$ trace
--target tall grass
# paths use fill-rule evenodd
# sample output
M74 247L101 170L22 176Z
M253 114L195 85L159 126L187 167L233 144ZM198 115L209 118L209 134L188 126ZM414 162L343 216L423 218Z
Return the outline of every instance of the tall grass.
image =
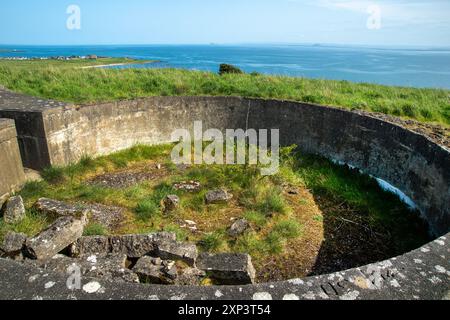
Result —
M221 76L214 73L171 69L82 69L60 63L48 62L40 62L0 61L0 83L13 90L45 98L49 98L78 103L91 103L150 96L204 95L215 96L235 96L284 99L344 107L348 109L378 112L414 119L424 122L435 122L448 126L450 122L450 90L397 87L342 81L242 74L229 74Z

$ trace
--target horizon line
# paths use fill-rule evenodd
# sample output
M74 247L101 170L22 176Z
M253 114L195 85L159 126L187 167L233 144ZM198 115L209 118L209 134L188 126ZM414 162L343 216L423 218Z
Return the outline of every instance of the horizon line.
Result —
M339 46L358 47L391 48L415 48L450 49L450 45L445 45L407 44L398 44L394 45L388 44L371 44L349 43L318 42L251 42L229 43L217 43L213 42L205 43L200 43L124 43L96 43L74 44L24 44L0 43L0 46L21 46L40 47L38 46L47 47L71 47L94 46L246 46L271 45L300 46L304 45L313 46Z

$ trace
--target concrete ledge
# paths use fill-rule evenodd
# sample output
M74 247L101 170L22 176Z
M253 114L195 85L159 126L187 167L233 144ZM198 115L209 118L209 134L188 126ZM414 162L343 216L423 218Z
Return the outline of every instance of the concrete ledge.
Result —
M69 290L66 284L68 275L49 273L40 269L25 266L11 260L0 259L0 299L51 300L71 299L120 300L262 300L381 300L389 299L414 300L435 300L450 299L450 270L448 262L450 258L450 233L425 246L412 252L396 258L362 267L328 275L271 283L242 286L226 286L192 287L115 283L92 279L82 279L80 289Z

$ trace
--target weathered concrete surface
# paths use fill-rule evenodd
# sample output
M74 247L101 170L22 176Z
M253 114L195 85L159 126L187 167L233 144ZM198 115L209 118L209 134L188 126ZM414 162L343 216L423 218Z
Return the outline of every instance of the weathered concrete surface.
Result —
M7 119L0 119L0 194L0 208L12 192L17 191L25 181L25 176L20 155L15 125L13 120Z
M10 260L0 259L0 287L0 299L43 299L47 300L68 299L79 299L154 300L158 299L177 300L189 299L198 300L204 299L225 300L259 300L263 299L286 300L353 300L372 299L441 300L449 297L450 285L449 279L450 273L450 233L427 245L408 254L378 263L329 275L271 283L241 286L221 286L197 287L129 284L112 282L83 277L80 290L69 290L66 284L68 276L23 265Z
M71 256L76 257L84 255L88 255L104 253L118 253L125 254L130 258L139 258L155 251L159 243L167 241L175 241L176 237L176 233L162 232L157 233L141 234L114 236L95 236L81 237L70 246L69 249Z
M450 151L424 135L366 114L309 104L272 100L213 97L156 97L96 105L74 106L61 103L41 101L0 89L0 117L15 118L22 159L27 166L38 169L53 164L66 164L78 160L83 154L100 155L130 147L137 142L150 144L170 142L173 128L192 129L194 120L202 120L204 129L215 128L222 130L233 128L280 129L281 145L297 144L303 151L318 154L351 165L388 182L402 191L415 202L436 235L445 235L450 229ZM40 272L17 265L11 261L0 260L0 283L5 290L0 291L1 298L88 298L147 299L155 298L228 299L265 298L284 299L440 299L449 296L448 234L421 249L394 259L328 276L270 284L238 287L187 288L148 286L112 286L106 283L101 284L102 290L92 290L98 286L87 286L85 290L69 292L65 288L65 279L44 290L46 278L37 278L29 283L27 277Z
M43 112L58 106L67 106L66 103L41 99L13 92L0 86L0 117L5 118L14 119L16 124L21 156L24 166L35 169L41 169L49 165L50 161L48 150L43 117Z
M91 222L97 223L111 230L119 226L124 219L125 209L119 207L109 206L93 203L84 203L80 202L76 203L69 203L46 198L40 198L34 205L35 209L43 214L56 217L67 216L81 217L86 214Z

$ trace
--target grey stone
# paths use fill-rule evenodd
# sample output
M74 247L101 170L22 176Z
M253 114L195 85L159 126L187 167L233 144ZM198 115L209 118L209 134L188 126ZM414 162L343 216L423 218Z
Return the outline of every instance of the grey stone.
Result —
M180 198L178 196L174 195L169 195L165 197L163 201L164 208L164 212L167 213L173 211L178 207L180 202Z
M177 237L174 233L162 232L158 233L139 235L134 235L114 236L110 237L110 242L111 252L118 253L125 253L128 257L133 258L139 258L143 256L153 252L157 250L156 245L161 242L165 242L167 240L173 240Z
M15 196L8 199L4 213L4 221L6 224L10 224L17 223L21 221L25 218L25 209L22 197L20 196Z
M226 190L220 189L216 190L209 191L206 195L206 203L209 204L216 204L225 203L232 199L234 195L229 194Z
M69 246L69 252L72 257L77 257L83 255L87 255L107 253L121 253L125 254L130 258L139 258L155 251L156 249L156 244L166 240L175 241L176 237L176 233L162 232L157 233L115 236L98 236L82 237Z
M163 260L162 263L162 271L164 274L164 276L173 281L174 281L177 279L178 275L178 269L175 263L175 261L165 260Z
M25 245L27 254L30 258L41 260L51 258L82 236L84 228L87 222L87 218L85 216L80 219L70 216L62 217L58 219L51 225L49 227L33 238L27 240Z
M110 246L110 242L109 237L103 236L86 236L80 238L69 246L69 253L71 257L78 257L83 255L102 254L111 252Z
M228 231L228 234L232 237L237 237L241 235L250 227L249 222L245 219L238 219L232 224Z
M198 251L195 244L178 242L176 241L169 240L167 241L162 241L156 244L156 254L164 260L180 260L191 266L194 266L198 255Z
M212 278L218 281L222 284L231 284L235 285L244 284L251 284L255 282L256 273L251 261L251 257L247 254L224 253L218 254L213 254L203 253L198 258L197 263L197 267L202 270L207 272Z
M129 258L139 258L145 255L154 251L154 246L153 237L150 235L126 235L122 236L114 236L110 237L111 252L116 253L122 253L126 254Z
M11 255L15 255L20 254L21 251L27 239L27 235L26 235L22 233L8 232L5 236L3 244L2 249L6 255L10 256Z

